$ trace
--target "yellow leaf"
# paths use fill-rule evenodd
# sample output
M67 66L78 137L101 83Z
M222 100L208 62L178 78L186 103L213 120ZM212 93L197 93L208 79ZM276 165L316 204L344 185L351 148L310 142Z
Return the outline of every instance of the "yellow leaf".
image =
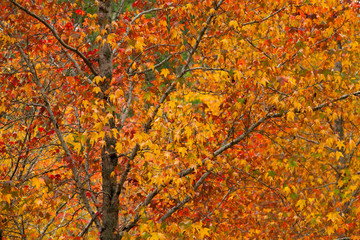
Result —
M233 20L229 22L229 26L232 27L234 27L236 30L239 26L237 22L238 21Z
M193 8L193 5L189 3L186 5L186 9L190 9Z
M200 239L204 239L205 236L209 236L209 233L210 229L208 228L201 228L201 230L200 228L198 232L200 236Z
M43 205L43 201L39 199L36 199L35 202L35 204L39 206Z
M327 146L331 146L333 144L334 140L333 138L328 138L325 143Z
M101 92L101 89L99 87L95 87L94 89L93 87L93 92L97 93Z
M104 125L102 122L99 122L94 125L94 129L98 130L99 131L103 129Z
M155 64L153 63L149 63L148 65L150 69L154 70L155 68Z
M293 113L295 112L289 111L287 114L287 120L290 121L294 121L295 114Z
M101 31L101 35L105 35L107 32L107 30L106 29L102 29Z
M115 103L116 101L115 102L116 98L114 94L110 94L112 95L109 95L109 98L111 102Z
M181 155L183 158L187 153L187 149L184 147L180 147L179 146L178 151Z
M85 100L84 101L83 99L82 104L85 108L90 104L89 101Z
M151 238L150 236L150 240L157 240L166 239L165 235L161 233L152 233Z
M336 154L336 160L339 160L340 157L344 157L344 155L339 151L337 151Z
M102 139L104 138L106 133L104 132L106 131L101 131L98 133L98 137Z
M345 141L338 141L336 144L339 149L342 149L340 148L345 147L344 142Z
M161 73L164 77L167 77L170 73L171 72L167 69L163 69L162 68Z
M44 180L41 178L35 178L32 180L32 184L38 189L40 188L43 183L44 185Z
M185 133L187 138L190 138L192 134L192 129L188 126L186 126L185 129Z
M207 169L209 169L213 168L213 164L211 160L207 159L209 160L205 161L205 165Z
M80 153L81 147L81 143L77 142L73 143L75 151L78 153Z
M118 142L116 144L115 150L116 148L117 153L121 153L122 151L122 144Z
M266 86L266 83L269 81L265 78L261 78L259 81L259 82L262 86Z
M103 78L101 76L97 76L95 77L94 77L93 81L94 83L98 84L98 83L103 81Z
M286 186L283 190L285 194L288 194L286 195L290 194L291 191L289 187Z
M111 43L116 41L115 37L116 39L116 34L112 33L113 34L109 34L107 37L108 44L109 43Z
M334 222L338 221L339 217L339 214L336 212L332 212L328 214L327 213L327 218L333 222Z
M118 131L117 129L111 129L111 132L113 136L115 136L120 133Z
M96 43L100 42L102 39L102 37L100 35L96 37L95 42Z
M12 199L13 199L13 196L10 194L4 194L2 198L7 202L10 204Z
M323 182L322 178L318 178L317 181L318 183L322 184Z
M138 38L135 44L135 48L141 51L142 53L143 51L143 49L145 45L144 40L143 38L139 38L139 40Z
M302 210L306 204L306 200L304 199L300 199L296 204L296 206L298 206L300 210Z
M115 92L115 96L117 99L120 98L121 94L122 96L122 91L119 89L118 88Z
M334 227L332 226L328 226L326 229L326 231L329 236L333 234L335 231Z
M167 27L167 21L163 20L161 20L160 23L161 26L166 27Z

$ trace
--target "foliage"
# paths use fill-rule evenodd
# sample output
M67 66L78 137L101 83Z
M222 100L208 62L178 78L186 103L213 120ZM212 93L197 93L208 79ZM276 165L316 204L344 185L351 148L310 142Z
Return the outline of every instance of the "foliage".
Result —
M1 204L0 235L7 239L176 239L336 239L360 239L359 225L360 159L358 148L360 143L359 116L359 5L356 1L235 1L223 0L185 1L177 0L143 1L139 0L55 1L1 0L0 8L0 152Z

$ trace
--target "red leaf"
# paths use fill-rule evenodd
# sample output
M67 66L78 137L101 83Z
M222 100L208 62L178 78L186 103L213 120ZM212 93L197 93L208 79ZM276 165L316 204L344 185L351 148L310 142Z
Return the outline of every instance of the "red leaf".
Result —
M78 9L74 11L76 12L75 13L78 15L79 15L83 16L85 13L83 10L79 9Z
M134 6L134 8L138 6L139 6L140 2L140 0L135 1L132 5L133 8Z

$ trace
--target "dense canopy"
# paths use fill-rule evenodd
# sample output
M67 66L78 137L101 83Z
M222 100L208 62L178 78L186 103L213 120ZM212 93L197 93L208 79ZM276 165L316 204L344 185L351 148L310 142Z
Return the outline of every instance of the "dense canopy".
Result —
M0 0L0 238L9 239L340 239L360 239L360 82L360 22L360 4L354 0L260 0L256 1L198 0L83 0Z

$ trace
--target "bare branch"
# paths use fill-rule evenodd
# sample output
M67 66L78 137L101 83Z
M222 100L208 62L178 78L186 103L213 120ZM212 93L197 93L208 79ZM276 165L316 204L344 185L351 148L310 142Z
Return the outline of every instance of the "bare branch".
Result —
M245 39L250 45L265 55L267 58L272 59L268 54L258 47L248 39Z
M320 143L316 141L309 139L306 138L299 135L296 135L296 137L297 137L308 142L313 143L319 145ZM331 151L336 152L337 150L333 148L326 146L324 147Z
M135 21L142 16L142 15L151 13L153 12L163 10L160 8L153 8L155 9L151 9L141 12L134 17L130 23L130 24L134 24Z
M286 5L285 5L280 9L278 10L266 17L260 20L256 20L251 22L243 23L242 26L244 26L248 25L261 23L269 19L282 11L286 8Z

